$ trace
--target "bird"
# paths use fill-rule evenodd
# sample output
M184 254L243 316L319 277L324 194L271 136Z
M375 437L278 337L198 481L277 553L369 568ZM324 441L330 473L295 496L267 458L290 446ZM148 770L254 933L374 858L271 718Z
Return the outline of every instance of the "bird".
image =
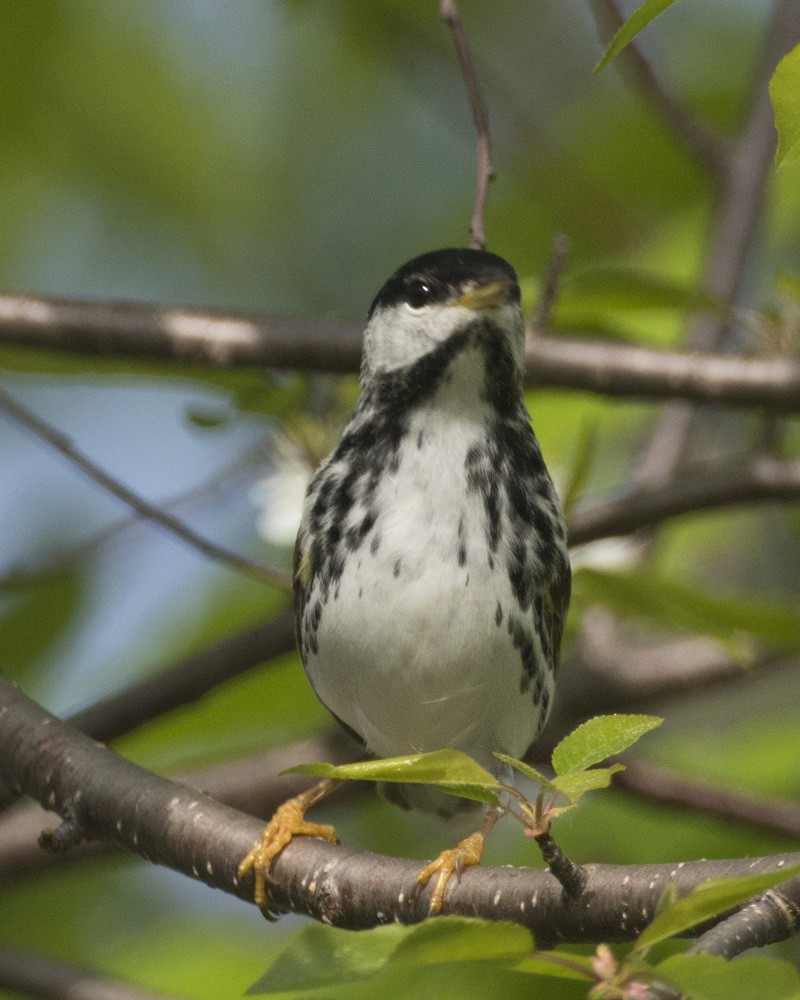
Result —
M506 260L485 250L453 247L425 253L404 264L387 280L370 305L364 336L358 404L336 447L310 480L293 558L297 644L307 677L322 705L375 757L392 757L451 748L467 753L498 777L511 782L510 770L494 753L522 757L541 731L552 703L571 580L563 509L530 422L523 395L525 327L516 272ZM446 816L473 808L486 809L479 829L420 870L419 886L435 878L429 913L440 912L451 875L481 860L484 841L501 810L456 798L432 786L386 783L378 789L393 803ZM267 883L271 861L297 834L337 840L332 826L306 821L305 812L339 783L328 779L283 804L238 869L241 877L254 872L256 903L268 910Z

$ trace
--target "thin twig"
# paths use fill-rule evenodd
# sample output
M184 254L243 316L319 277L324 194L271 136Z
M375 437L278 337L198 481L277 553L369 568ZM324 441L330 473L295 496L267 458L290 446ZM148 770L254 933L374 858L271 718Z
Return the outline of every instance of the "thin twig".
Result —
M530 322L530 327L533 332L541 334L547 327L551 313L557 297L560 282L566 262L569 246L568 237L564 234L556 234L553 239L550 258L546 270L541 293L533 311Z
M588 877L585 869L568 859L552 836L549 830L533 836L541 851L544 860L548 866L551 874L558 880L568 898L573 899L579 898L586 887Z
M115 538L139 525L145 518L135 510L130 510L122 516L95 530L60 551L49 553L47 561L36 565L23 565L16 563L0 579L0 591L5 590L13 592L45 585L71 569ZM269 461L269 447L260 444L219 468L200 483L161 499L156 503L159 509L167 511L204 497L222 485L230 484L232 477L252 462L255 455L261 456L262 466Z
M713 174L717 175L724 166L724 144L721 138L695 117L691 112L666 86L643 53L638 43L635 39L617 56L617 61L623 70L628 72L633 83L652 107L660 119L670 130L689 154ZM604 42L608 42L625 21L615 0L592 0L591 6Z
M481 92L460 14L455 0L440 0L440 15L450 28L463 78L466 86L477 139L477 172L475 202L470 225L470 246L477 249L484 249L486 245L485 220L488 186L494 175L491 159L491 143L487 110Z
M143 517L157 524L185 542L208 558L255 579L287 590L291 589L290 574L258 563L206 539L177 518L145 500L103 469L73 445L69 438L16 401L0 388L0 410L40 438L66 458L92 480L104 489L125 503Z

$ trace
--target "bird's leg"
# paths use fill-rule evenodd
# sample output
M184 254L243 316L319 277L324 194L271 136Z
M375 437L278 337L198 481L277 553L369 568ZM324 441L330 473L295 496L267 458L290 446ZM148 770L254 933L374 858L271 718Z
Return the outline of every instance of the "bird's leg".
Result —
M478 864L482 857L486 837L502 814L497 806L489 806L479 829L463 840L453 849L444 850L438 857L420 872L417 880L419 885L425 886L434 875L438 875L429 906L429 915L433 916L441 911L446 888L453 874L459 874L464 868Z
M266 906L268 897L267 888L267 879L271 862L295 836L307 836L320 838L335 844L338 840L332 825L307 822L304 815L306 811L341 784L341 780L325 779L304 792L284 802L275 812L251 850L238 866L238 877L244 877L252 870L254 878L254 902L262 909Z

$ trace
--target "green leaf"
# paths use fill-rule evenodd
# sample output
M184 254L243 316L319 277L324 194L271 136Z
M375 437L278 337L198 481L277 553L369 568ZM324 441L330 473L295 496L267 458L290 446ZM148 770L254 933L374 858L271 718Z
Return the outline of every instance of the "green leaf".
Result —
M593 972L592 959L589 955L577 953L561 947L557 951L537 952L531 956L523 959L514 966L515 970L547 975L556 978L563 978L577 980L586 985L586 980L595 978ZM567 964L561 964L558 959L565 959ZM549 989L546 995L547 1000L551 1000ZM580 999L585 1000L585 993Z
M747 660L750 648L743 640L748 636L758 638L770 647L794 651L800 649L800 614L791 609L763 601L719 596L664 578L646 570L602 571L586 567L576 571L573 577L575 592L582 600L607 606L616 611L712 637L725 644L731 653Z
M642 954L654 945L731 909L772 887L800 873L800 864L764 873L738 877L709 880L699 885L690 893L659 914L639 937L634 948L635 954Z
M457 917L444 920L429 921L419 926L402 941L390 958L391 964L420 965L467 961L478 961L488 959L517 961L530 955L533 945L531 932L519 925L501 921L493 922L472 918Z
M301 765L288 769L284 773L295 773L347 780L383 781L434 785L450 794L492 804L498 804L499 783L497 779L470 757L462 752L449 749L423 754L367 761L337 766L325 763Z
M513 971L526 976L516 982L526 988L513 991L515 996L530 995L539 986L538 995L553 997L585 997L585 984L581 992L557 981L570 980L585 983L585 978L578 972L534 956L532 935L524 927L503 921L493 922L473 918L447 917L412 927L393 924L356 934L315 924L304 928L294 936L262 978L248 989L248 994L275 994L301 992L303 996L350 996L349 986L373 980L374 995L385 996L384 986L408 979L409 972L432 986L424 995L441 996L434 986L435 979L460 980L462 989L447 992L447 996L464 996L471 977L477 977L480 984L487 977L502 985L501 977ZM492 996L498 994L480 989L468 995ZM580 965L586 961L584 956L569 956ZM401 992L403 996L420 994Z
M720 956L699 953L694 955L674 955L657 965L657 977L675 986L694 1000L729 1000L734 997L738 1000L763 1000L767 996L772 1000L800 1000L800 975L796 969L786 962L761 956L742 956L731 962Z
M552 791L556 790L551 781L530 765L525 762L513 757L496 751L493 755L500 760L510 764L513 768L542 786Z
M769 91L775 115L775 121L779 139L775 159L776 166L780 167L800 160L800 44L787 54L779 63L769 84Z
M594 75L599 72L626 46L632 41L635 36L653 20L676 2L676 0L646 0L637 10L632 13L616 33L607 47L601 59L593 70Z
M655 716L643 715L608 715L596 717L584 723L563 739L554 750L552 761L554 769L559 776L569 772L582 771L628 748L644 734L660 725L663 720Z
M249 994L269 993L336 985L370 977L384 967L398 945L408 934L408 928L395 924L379 927L358 935L317 924L310 924L292 937L289 943L265 974L247 990Z
M606 768L593 768L589 770L572 772L556 776L551 783L553 788L564 796L574 805L586 792L608 787L614 773L624 770L624 766L619 763Z

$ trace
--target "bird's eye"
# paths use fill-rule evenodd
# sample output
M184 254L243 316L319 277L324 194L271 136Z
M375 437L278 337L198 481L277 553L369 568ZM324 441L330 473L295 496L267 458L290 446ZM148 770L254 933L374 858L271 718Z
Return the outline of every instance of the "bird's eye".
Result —
M419 309L431 302L435 297L436 292L432 282L422 278L415 278L409 283L407 291L407 301L410 306L415 309Z

